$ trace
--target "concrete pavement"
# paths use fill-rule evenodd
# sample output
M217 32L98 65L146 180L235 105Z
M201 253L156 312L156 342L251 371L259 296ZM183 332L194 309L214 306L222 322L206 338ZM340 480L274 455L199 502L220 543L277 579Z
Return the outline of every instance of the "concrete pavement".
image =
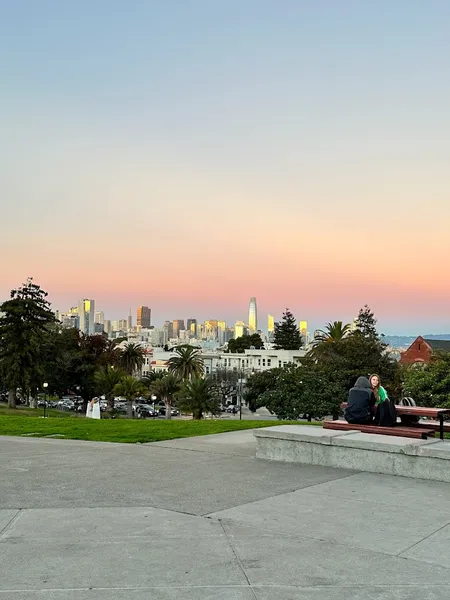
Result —
M246 431L142 445L112 444L63 440L0 437L0 600L345 600L443 600L450 596L450 484L255 460L253 433Z

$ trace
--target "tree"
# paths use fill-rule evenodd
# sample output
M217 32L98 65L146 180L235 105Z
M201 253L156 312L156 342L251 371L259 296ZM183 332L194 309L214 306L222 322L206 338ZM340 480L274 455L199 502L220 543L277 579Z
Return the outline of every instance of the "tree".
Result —
M301 334L297 326L295 318L288 308L286 310L283 314L282 321L275 323L274 341L275 349L294 350L299 350L302 346L302 339Z
M138 370L140 370L144 364L145 360L143 347L136 343L126 343L123 349L120 353L118 363L125 373L131 376Z
M193 419L202 419L205 412L210 412L214 414L218 414L220 405L220 396L217 387L210 378L203 378L195 376L190 380L186 381L177 398L178 405L184 412L192 412Z
M112 340L107 340L104 349L103 354L101 358L101 364L106 371L111 366L119 366L121 362L122 350L117 346L120 342L119 338Z
M376 326L377 320L374 315L367 303L363 308L360 309L359 314L355 322L356 329L355 332L358 332L366 337L371 337L379 339L379 337Z
M72 392L81 384L81 375L84 363L84 358L81 349L81 334L76 328L64 328L58 322L49 326L48 332L41 347L41 351L44 363L44 373L43 380L48 383L48 393L60 396Z
M228 369L226 368L218 368L211 377L215 383L221 395L222 405L225 405L228 399L234 395L237 389L238 383L240 376L239 372Z
M253 347L256 349L264 349L264 344L262 339L259 334L256 333L251 335L246 335L233 339L229 340L228 345L228 352L233 353L243 353L245 349L249 349Z
M247 379L247 381L243 397L251 412L256 412L257 409L264 406L264 400L260 400L263 394L268 391L276 388L278 375L281 369L277 368L255 373Z
M156 380L151 384L150 389L151 393L155 395L165 403L166 415L166 419L171 419L171 409L175 395L180 391L180 379L171 373L169 373L161 379Z
M143 386L141 382L130 375L125 375L122 379L114 388L114 395L122 396L126 398L127 402L127 416L131 419L133 415L132 408L132 403L143 391Z
M404 395L413 397L417 404L422 406L435 407L450 408L450 353L446 352L436 352L432 354L429 364L421 366L416 366L412 365L407 368L404 374Z
M349 333L351 328L349 324L344 325L342 321L334 321L326 324L325 330L320 330L319 336L315 339L320 343L324 342L327 343L331 342L340 341L346 337Z
M167 372L163 371L153 371L153 370L148 373L147 373L142 377L141 381L145 386L149 388L154 381L161 379L167 375Z
M97 370L94 376L95 383L100 394L104 394L106 399L109 413L113 415L114 409L114 398L117 385L121 383L124 377L124 372L120 369L113 366L108 366L107 369L101 368Z
M204 363L200 351L188 345L177 346L175 350L176 356L171 357L168 362L168 368L169 372L179 379L183 381L191 379L195 377L202 377L204 372Z
M16 394L19 387L23 394L36 396L37 391L41 388L43 382L44 368L41 348L48 330L49 325L55 321L54 315L50 309L50 304L47 300L47 293L34 283L31 277L20 288L11 291L10 299L0 305L0 370L3 381L9 390L8 405L14 409L16 405Z

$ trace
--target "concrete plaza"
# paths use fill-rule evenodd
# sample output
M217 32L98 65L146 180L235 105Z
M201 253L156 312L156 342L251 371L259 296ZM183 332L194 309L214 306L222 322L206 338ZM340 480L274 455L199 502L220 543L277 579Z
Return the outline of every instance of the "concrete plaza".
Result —
M255 444L251 430L189 439L139 445L97 443L66 440L0 437L0 600L417 600L447 600L450 596L450 484L259 460L254 458Z

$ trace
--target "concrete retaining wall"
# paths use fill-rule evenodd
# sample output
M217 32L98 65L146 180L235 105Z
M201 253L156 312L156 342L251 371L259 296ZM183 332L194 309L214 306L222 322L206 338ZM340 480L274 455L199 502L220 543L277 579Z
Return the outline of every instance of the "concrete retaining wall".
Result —
M256 443L256 458L349 469L439 481L450 482L450 441L432 440L418 440L406 438L362 433L355 431L342 431L325 430L320 427L312 426L286 425L255 430Z

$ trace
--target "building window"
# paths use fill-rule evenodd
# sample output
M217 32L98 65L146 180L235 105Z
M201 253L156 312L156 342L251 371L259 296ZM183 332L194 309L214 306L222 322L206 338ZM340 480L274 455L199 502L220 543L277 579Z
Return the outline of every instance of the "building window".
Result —
M267 366L271 366L271 359L267 359Z
M266 366L266 360L264 359L262 359L262 366Z
M279 367L282 367L282 361L280 360L277 362L279 363Z
M210 373L210 369L209 366L206 366L205 368L206 374L209 374Z
M258 359L258 366L261 366L261 359Z
M418 346L418 350L421 351L421 345L419 342Z

